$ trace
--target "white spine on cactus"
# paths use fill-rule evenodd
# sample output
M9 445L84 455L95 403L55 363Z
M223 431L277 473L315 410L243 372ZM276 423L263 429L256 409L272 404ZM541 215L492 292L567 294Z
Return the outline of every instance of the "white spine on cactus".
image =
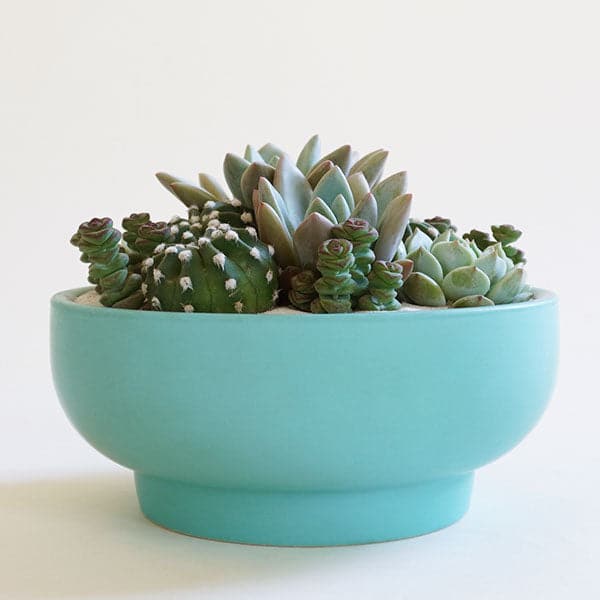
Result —
M249 224L253 222L253 217L251 213L245 211L241 214L240 218L243 223Z
M228 230L225 234L225 239L229 241L236 241L236 243L239 239L239 237L238 233L233 230Z
M235 290L237 287L237 283L236 279L232 278L225 280L225 289L229 291Z
M180 278L179 282L183 292L187 291L188 290L193 290L193 286L191 278L189 276L185 276Z
M266 272L265 277L268 283L272 283L271 282L273 279L273 273L271 269L270 269Z
M260 252L258 248L256 247L252 247L249 253L252 257L258 260L260 259Z
M194 308L193 305L189 304L185 304L187 305L182 305L184 312L189 313L194 312Z
M238 314L242 312L244 307L243 302L239 301L236 301L234 305L234 308Z
M153 272L154 283L159 283L164 279L164 275L160 269L154 269Z
M179 253L178 257L181 262L187 262L191 261L192 257L192 253L191 250L183 250Z
M164 251L166 246L164 243L160 243L162 244L158 244L155 249L154 252L156 254L160 253Z
M224 270L226 258L224 254L222 252L218 252L220 253L215 254L212 259L214 264L223 270Z

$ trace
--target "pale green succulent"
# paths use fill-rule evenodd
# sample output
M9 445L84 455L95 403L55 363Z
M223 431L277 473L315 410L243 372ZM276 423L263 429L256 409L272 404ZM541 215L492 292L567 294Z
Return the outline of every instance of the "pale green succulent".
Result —
M322 157L319 136L313 136L306 144L295 162L275 146L268 144L257 150L248 145L244 158L231 154L226 155L224 166L225 176L234 195L248 209L253 209L261 240L275 247L275 258L281 267L314 267L318 247L330 237L331 228L354 217L366 220L379 231L379 239L374 249L377 260L390 260L394 258L408 220L412 196L406 193L406 172L400 172L381 180L388 153L384 150L376 150L355 161L351 147L345 145Z
M525 272L521 265L514 265L513 261L507 256L500 242L490 245L483 251L472 241L467 241L457 236L453 230L447 229L433 240L416 228L406 242L407 256L413 263L413 271L406 280L402 288L402 294L409 301L415 304L427 306L442 306L449 305L455 308L485 306L525 301L533 296L532 290L525 282Z

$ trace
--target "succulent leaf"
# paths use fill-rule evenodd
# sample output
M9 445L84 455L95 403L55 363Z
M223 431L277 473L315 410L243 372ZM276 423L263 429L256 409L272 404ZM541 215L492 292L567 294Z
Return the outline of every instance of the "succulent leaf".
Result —
M444 278L442 267L437 259L423 246L419 246L418 248L410 253L407 258L413 262L413 267L414 271L426 274L439 285L441 285Z
M229 197L227 193L217 180L213 176L203 173L199 173L199 180L200 186L214 196L218 201L225 202L229 201Z
M315 289L314 285L317 279L315 272L311 270L304 270L291 277L291 289L289 293L289 297L291 304L300 310L307 311L311 311L311 303L316 299L318 295Z
M338 223L342 223L350 217L351 213L350 209L343 195L339 194L334 200L331 205L331 209L336 217Z
M440 286L431 278L423 273L413 272L407 278L402 287L402 292L412 303L423 306L441 307L447 303L443 292Z
M285 203L290 220L293 227L297 227L302 221L305 215L312 197L312 190L308 182L300 170L297 168L287 154L281 155L273 176L273 185L279 192Z
M301 151L298 157L296 165L301 172L306 176L318 161L321 153L321 143L318 135L315 135L310 138Z
M377 222L378 208L376 200L373 194L367 193L356 206L352 214L352 217L364 220L374 226L375 226ZM357 174L362 176L362 173Z
M331 236L332 223L321 214L315 212L308 215L298 227L293 234L293 243L301 266L306 267L314 267L316 262L318 250L322 243L329 239Z
M332 224L336 224L338 222L336 216L323 200L317 197L312 200L306 212L306 216L313 213L318 213L328 219Z
M351 275L350 270L354 263L354 257L352 253L352 243L344 239L329 239L320 245L317 255L317 269L322 275L315 283L315 288L320 297L311 303L311 311L316 312L325 312L332 313L351 312L352 308L351 296L355 285Z
M487 247L475 261L475 265L489 277L491 284L493 284L504 276L507 271L507 265L505 260L501 257L500 252L502 248L501 244L500 243Z
M450 301L454 301L465 296L481 295L485 295L490 288L490 281L487 275L482 271L474 266L464 266L456 268L451 271L445 276L441 286L446 298Z
M375 246L375 253L377 260L387 261L391 261L396 254L403 237L406 226L408 222L412 201L412 194L404 194L391 201L386 208L383 215L380 219L381 224L379 228L379 238Z
M360 309L365 310L398 310L401 305L397 298L397 290L403 285L403 265L398 262L393 262L375 261L372 266L372 269L368 277L368 293L360 297L358 303Z
M482 295L472 295L470 296L465 296L459 299L452 303L452 308L468 308L488 306L493 306L494 302L488 298Z
M313 189L315 188L325 174L334 168L333 162L328 160L324 161L322 160L313 167L306 176L307 180Z
M234 154L228 153L225 157L223 167L225 180L232 193L234 198L243 201L243 195L241 185L241 179L243 174L247 170L251 163L246 160L245 159Z
M394 174L379 182L373 189L373 193L377 201L377 203L379 214L383 214L387 206L393 199L406 193L407 191L407 174L405 170Z
M254 163L254 162L263 164L267 164L267 162L255 147L251 145L247 145L245 149L244 156L245 160L246 160L250 163Z
M170 185L176 197L182 201L184 205L188 207L193 206L203 207L205 203L210 201L214 202L218 199L205 189L191 184L180 182L174 182Z
M259 202L264 202L269 205L274 209L281 221L287 228L290 234L294 232L295 226L290 219L288 213L286 203L278 191L268 179L261 177L258 183L257 197Z
M351 211L354 207L352 194L346 178L341 170L338 166L335 166L323 176L313 191L313 198L319 197L331 208L336 197L341 194L346 201Z
M264 202L260 202L257 207L256 216L260 238L264 243L269 244L275 249L275 258L280 267L284 267L292 265L298 265L298 259L295 252L292 238L286 226L282 223L274 209Z
M323 157L316 166L327 161L329 161L340 168L344 175L347 175L349 171L352 159L352 150L350 145L343 145Z
M523 268L516 267L511 270L502 278L492 286L487 295L496 304L505 304L513 302L523 289L525 282L525 273Z
M356 207L363 198L371 191L367 180L362 172L359 172L351 175L347 178L348 184L352 193L353 198L355 202ZM372 225L376 226L376 223Z
M453 240L455 241L441 242L432 245L431 252L441 265L445 275L449 273L456 268L461 267L474 265L476 258L474 253L468 246L461 243L461 240Z
M364 156L355 163L349 171L349 175L362 172L366 179L371 189L378 183L381 178L389 152L382 149L378 149Z
M251 208L252 206L252 197L254 190L258 189L258 183L261 177L263 177L272 182L275 174L275 170L272 166L261 163L252 163L242 175L240 184L242 193L242 201L245 206Z
M429 251L432 245L432 241L430 237L426 234L419 228L414 228L412 233L404 242L406 249L407 253L411 254L421 247Z
M267 143L259 149L260 156L261 155L266 163L272 164L273 160L283 155L284 151L275 145L271 143Z

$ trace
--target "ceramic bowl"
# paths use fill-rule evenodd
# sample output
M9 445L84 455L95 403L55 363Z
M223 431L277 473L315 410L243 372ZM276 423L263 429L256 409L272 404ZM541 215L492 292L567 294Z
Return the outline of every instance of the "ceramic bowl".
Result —
M460 518L468 508L474 471L512 449L536 424L551 397L557 365L558 341L557 298L540 289L532 302L494 307L321 315L303 314L198 314L134 311L85 306L72 301L84 288L55 294L51 304L51 359L56 390L70 421L90 444L112 460L133 470L141 509L150 520L172 530L206 538L261 544L314 546L363 543L415 536L445 527Z

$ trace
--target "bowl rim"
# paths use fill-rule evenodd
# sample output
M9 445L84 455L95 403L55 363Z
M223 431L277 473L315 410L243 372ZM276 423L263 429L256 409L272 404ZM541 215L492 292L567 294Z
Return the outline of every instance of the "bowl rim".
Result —
M243 321L269 318L284 319L318 319L329 320L347 319L359 321L375 318L415 318L419 319L430 318L462 318L469 316L495 314L508 311L524 311L531 310L544 306L558 304L558 297L555 292L541 288L533 288L535 298L524 302L491 306L454 309L434 308L405 304L407 308L394 311L358 311L350 313L318 314L304 312L239 314L229 313L194 313L163 311L144 311L133 309L113 309L108 307L79 304L73 300L85 292L93 290L93 285L63 290L55 293L51 298L51 308L59 308L83 315L96 316L109 316L113 318L133 318L159 320L170 319L191 319L200 320L205 319L231 321L229 320Z

